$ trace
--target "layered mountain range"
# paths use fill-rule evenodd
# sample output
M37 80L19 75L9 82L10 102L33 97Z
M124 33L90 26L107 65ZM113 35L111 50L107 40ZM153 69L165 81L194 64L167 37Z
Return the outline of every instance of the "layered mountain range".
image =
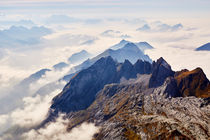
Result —
M133 63L134 63L139 59L141 59L149 62L152 63L152 61L149 57L149 56L144 54L143 50L150 49L154 48L145 42L140 42L137 44L142 44L140 45L136 45L137 43L133 43L129 41L123 40L118 43L119 44L113 45L119 47L119 49L113 49L113 47L111 47L103 52L93 57L93 55L92 55L86 51L83 50L79 52L72 55L68 60L69 64L64 63L66 62L60 62L52 67L56 70L61 70L66 67L70 64L77 64L68 71L64 76L62 74L60 77L57 81L53 81L41 87L36 93L37 94L45 94L45 95L53 91L59 87L59 88L63 86L65 86L59 83L64 80L64 81L69 82L69 81L75 74L84 69L89 67L93 64L98 60L103 57L111 56L113 58L118 62L122 62L126 59L127 59ZM122 44L123 41L124 47Z
M92 122L101 128L100 129L99 133L95 134L94 139L100 140L103 139L131 139L129 140L138 139L208 139L210 135L209 117L210 107L210 83L201 68L197 68L191 71L185 69L177 72L173 71L170 66L162 57L152 63L139 59L133 65L128 59L123 62L118 62L110 56L101 58L88 68L84 69L77 73L73 77L64 88L62 92L55 97L52 102L47 119L42 123L41 128L58 117L60 113L65 114L69 120L68 131L84 122Z
M61 62L53 66L53 69L44 69L37 72L21 82L24 95L26 94L30 84L35 82L42 78L42 76L51 71L62 71L62 69L69 67L70 64L79 64L71 67L64 77L62 74L59 79L41 87L35 94L42 94L46 95L62 85L57 84L61 81L66 81L67 83L64 87L61 93L54 97L45 120L39 125L35 129L44 128L64 114L63 119L66 119L67 132L86 122L93 123L100 129L93 137L94 140L129 140L152 139L156 140L165 139L175 139L180 140L187 139L208 140L210 136L210 83L202 69L198 67L193 70L184 69L179 71L173 71L170 65L161 57L156 61L152 61L150 57L144 53L145 50L154 48L146 42L133 43L129 41L123 40L111 47L100 54L94 56L85 51L82 51L72 55L67 62ZM20 129L18 131L27 131Z

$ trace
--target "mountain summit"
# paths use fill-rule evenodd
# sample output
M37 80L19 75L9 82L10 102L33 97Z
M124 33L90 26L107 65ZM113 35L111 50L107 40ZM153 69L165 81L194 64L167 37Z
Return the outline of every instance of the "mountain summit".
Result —
M149 49L153 49L153 48L149 43L145 42L136 42L138 43L132 43L134 44L137 46L138 46L139 49L144 52L145 50ZM123 48L126 44L131 43L133 42L128 41L123 39L124 40L122 40L117 44L116 44L109 48L115 50Z
M152 75L150 80L149 87L156 87L161 86L167 77L175 75L174 74L174 73L171 69L171 67L162 57L158 59L157 62L153 62L153 68Z

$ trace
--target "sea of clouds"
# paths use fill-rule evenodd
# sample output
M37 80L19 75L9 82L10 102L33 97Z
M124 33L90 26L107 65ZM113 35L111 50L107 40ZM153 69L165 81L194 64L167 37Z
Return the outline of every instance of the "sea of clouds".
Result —
M208 20L201 22L194 22L194 19L173 19L169 20L161 19L141 19L137 18L131 19L80 19L74 18L68 15L47 15L37 22L35 19L27 19L23 16L19 16L18 21L16 15L14 21L11 15L0 22L0 56L0 99L4 98L5 106L10 106L11 98L5 98L10 96L16 102L10 111L0 114L0 140L5 140L13 138L16 134L17 139L77 139L79 140L90 139L100 129L93 124L85 123L75 128L69 132L66 131L68 120L63 119L63 114L54 122L48 124L45 128L35 129L46 117L53 98L61 92L66 83L65 81L57 81L62 77L74 66L71 65L59 71L53 70L52 66L60 62L66 62L71 55L84 49L96 55L102 52L106 49L124 39L135 42L146 41L152 45L155 49L145 51L154 61L162 56L171 65L173 70L178 70L186 68L190 70L201 67L204 71L209 79L210 77L210 67L209 63L210 57L210 52L205 51L199 52L194 49L208 42L210 35ZM20 98L19 93L23 91L14 92L13 88L24 79L43 68L52 69L45 73L40 79L30 84L27 91L22 93ZM35 94L40 88L53 82L58 82L59 87L52 92L44 94Z

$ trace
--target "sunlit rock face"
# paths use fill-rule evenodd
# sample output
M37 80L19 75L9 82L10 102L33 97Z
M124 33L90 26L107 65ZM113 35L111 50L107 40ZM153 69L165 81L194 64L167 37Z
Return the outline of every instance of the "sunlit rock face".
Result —
M176 73L175 78L177 80L177 84L183 96L188 96L205 97L209 97L210 91L210 86L209 81L206 77L206 76L201 68L197 68L191 71L185 70L183 70L181 71Z

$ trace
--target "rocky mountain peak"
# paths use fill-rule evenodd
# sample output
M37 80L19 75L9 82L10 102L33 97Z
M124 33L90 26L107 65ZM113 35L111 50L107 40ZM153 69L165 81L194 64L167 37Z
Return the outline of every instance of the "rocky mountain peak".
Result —
M124 39L123 39L119 42L122 43L126 43L129 42Z
M201 68L197 68L191 71L187 70L183 70L175 74L175 79L177 80L177 84L183 96L188 96L205 97L210 97L210 83L206 76Z
M156 65L160 66L158 65L160 65L168 69L171 69L171 66L165 61L163 57L161 57L157 60Z
M171 67L162 57L160 58L155 62L153 62L153 66L152 75L150 79L149 86L150 88L155 87L161 86L167 77L175 75L174 74L174 73L171 69Z
M97 61L96 62L96 63L92 65L94 66L100 66L104 67L108 65L115 65L117 62L113 60L114 59L110 56L106 56L108 57L103 57Z
M123 64L124 67L132 67L133 66L131 62L130 61L126 59Z

